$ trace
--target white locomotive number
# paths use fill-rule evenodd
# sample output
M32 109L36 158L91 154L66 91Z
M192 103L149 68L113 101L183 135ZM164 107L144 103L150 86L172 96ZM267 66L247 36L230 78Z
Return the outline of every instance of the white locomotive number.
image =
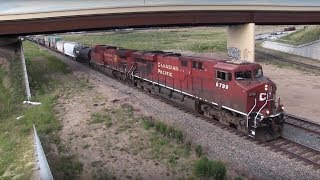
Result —
M216 87L224 89L228 90L227 89L230 87L226 84L224 84L220 82L216 82Z

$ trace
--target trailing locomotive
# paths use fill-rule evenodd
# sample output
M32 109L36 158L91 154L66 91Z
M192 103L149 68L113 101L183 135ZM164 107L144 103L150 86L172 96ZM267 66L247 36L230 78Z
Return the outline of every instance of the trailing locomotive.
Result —
M177 53L158 51L141 51L118 48L113 46L97 45L91 48L77 43L74 50L74 57L80 61L85 62L98 69L110 75L132 84L145 90L159 95L206 116L210 118L218 120L223 123L239 130L258 140L266 141L274 139L281 136L284 122L284 118L283 107L280 102L280 98L276 99L276 84L268 78L264 76L261 65L254 63L242 62L225 59L190 56L184 56Z

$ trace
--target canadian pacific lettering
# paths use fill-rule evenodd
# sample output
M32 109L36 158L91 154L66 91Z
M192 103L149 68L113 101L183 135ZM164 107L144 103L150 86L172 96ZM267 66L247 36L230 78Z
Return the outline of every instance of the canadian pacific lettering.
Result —
M178 71L179 71L179 67L167 64L163 64L159 62L158 63L158 74L159 74L172 77L173 75L171 74L173 73L165 70L162 70L164 69ZM161 67L162 69L160 69Z

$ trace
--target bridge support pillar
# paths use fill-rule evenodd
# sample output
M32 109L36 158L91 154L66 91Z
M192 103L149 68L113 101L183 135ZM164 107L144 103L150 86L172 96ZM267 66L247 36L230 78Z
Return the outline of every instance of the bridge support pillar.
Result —
M251 62L254 62L255 43L255 39L254 30L255 24L253 23L247 23L249 24L236 25L232 25L227 28L227 44L228 56L236 60L243 60Z

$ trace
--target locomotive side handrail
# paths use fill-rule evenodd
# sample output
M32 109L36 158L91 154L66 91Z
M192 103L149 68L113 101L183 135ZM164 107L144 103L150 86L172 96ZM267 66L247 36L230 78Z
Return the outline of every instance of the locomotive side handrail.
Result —
M257 101L255 97L255 101L254 105L247 115L247 132L249 129L249 125L248 124L249 120L249 116L252 112L254 108L255 108L257 103L255 102Z
M269 101L273 101L275 99L268 99L270 100L266 100L265 104L260 108L256 116L255 115L254 123L256 129L256 120L262 109L266 106Z

